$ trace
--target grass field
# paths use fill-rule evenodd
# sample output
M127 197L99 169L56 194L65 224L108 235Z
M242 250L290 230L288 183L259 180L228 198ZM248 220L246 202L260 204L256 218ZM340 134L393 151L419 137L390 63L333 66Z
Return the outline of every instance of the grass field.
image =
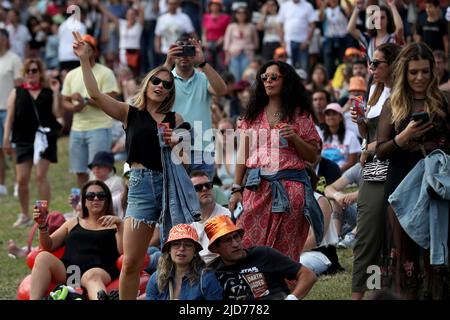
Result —
M16 219L20 210L18 200L12 196L13 186L13 171L10 163L8 163L7 176L7 183L9 195L5 197L0 197L0 299L5 300L16 299L16 289L20 282L30 271L26 263L25 258L16 260L8 257L6 248L8 239L13 239L20 245L25 245L29 229L16 229L11 227ZM76 179L74 175L70 174L68 168L68 138L64 137L59 140L58 147L58 153L59 163L55 165L50 166L49 177L52 188L52 201L50 206L50 210L58 210L62 212L66 212L70 210L67 201L68 196L71 188L75 186ZM333 300L350 299L351 281L351 271L352 251L347 249L345 250L340 249L338 252L341 264L347 271L331 276L326 276L320 277L318 281L306 299L313 300ZM37 193L34 180L30 184L30 204L31 206L36 198ZM120 166L116 166L120 172Z

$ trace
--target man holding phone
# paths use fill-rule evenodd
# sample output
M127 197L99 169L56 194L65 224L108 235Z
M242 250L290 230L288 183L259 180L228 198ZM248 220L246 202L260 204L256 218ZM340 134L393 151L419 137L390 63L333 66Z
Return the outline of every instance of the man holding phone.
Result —
M196 191L196 194L200 204L201 215L201 219L199 222L195 222L191 224L196 230L199 236L199 240L204 249L199 253L205 262L207 264L216 258L218 255L209 251L208 248L209 241L207 235L205 234L204 227L205 223L214 217L220 215L224 215L231 216L230 210L216 203L213 188L213 184L210 180L206 172L202 171L195 171L191 173L191 180Z
M212 66L207 63L205 57L200 41L190 38L189 35L184 35L177 40L176 44L173 44L168 51L165 66L171 71L175 63L175 68L172 72L175 80L176 95L173 110L178 113L188 122L189 122L194 130L194 139L191 148L191 153L190 166L187 171L202 170L207 172L210 179L214 177L214 147L212 127L211 106L212 95L217 95L219 96L227 94L227 87L224 81ZM193 50L192 46L196 50L193 56Z

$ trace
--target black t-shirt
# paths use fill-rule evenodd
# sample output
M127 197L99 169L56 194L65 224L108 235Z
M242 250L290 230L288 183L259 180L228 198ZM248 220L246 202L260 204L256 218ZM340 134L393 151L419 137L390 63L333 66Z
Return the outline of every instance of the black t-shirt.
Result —
M247 256L234 265L226 266L220 261L216 268L216 275L223 288L223 296L224 300L245 300L268 299L273 299L290 293L286 283L285 279L290 280L296 279L297 274L302 265L292 260L275 249L265 246L256 246L246 250Z
M429 22L427 21L423 24L419 24L417 28L417 34L421 36L423 41L433 50L440 50L444 51L445 49L443 40L443 36L448 34L446 22L442 19L435 22Z
M128 155L127 161L130 165L133 162L140 163L145 167L154 171L162 172L162 168L161 155L158 136L157 123L146 109L141 111L134 107L129 106L126 133L126 148ZM168 112L162 122L168 122L171 129L175 127L175 112Z

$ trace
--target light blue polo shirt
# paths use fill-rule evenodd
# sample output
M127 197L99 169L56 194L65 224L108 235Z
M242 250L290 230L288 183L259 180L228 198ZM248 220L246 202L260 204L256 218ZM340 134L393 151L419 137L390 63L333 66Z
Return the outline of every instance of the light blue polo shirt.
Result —
M209 83L205 74L194 69L194 73L193 76L186 80L177 75L176 68L172 71L175 79L176 91L175 102L173 108L173 110L181 115L185 121L189 122L194 129L194 141L193 150L204 150L212 152L214 150L213 145L212 122L211 103L212 97L208 90L208 85Z

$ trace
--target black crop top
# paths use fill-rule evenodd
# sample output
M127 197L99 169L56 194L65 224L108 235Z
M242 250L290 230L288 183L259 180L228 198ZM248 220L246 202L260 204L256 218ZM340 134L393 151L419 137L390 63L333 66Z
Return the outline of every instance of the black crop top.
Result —
M142 164L145 167L154 171L162 172L161 154L157 132L157 123L146 109L139 111L137 108L130 106L128 113L126 133L126 148L128 155L127 162L130 164L134 162ZM168 122L171 129L175 128L175 112L168 112L162 122Z

